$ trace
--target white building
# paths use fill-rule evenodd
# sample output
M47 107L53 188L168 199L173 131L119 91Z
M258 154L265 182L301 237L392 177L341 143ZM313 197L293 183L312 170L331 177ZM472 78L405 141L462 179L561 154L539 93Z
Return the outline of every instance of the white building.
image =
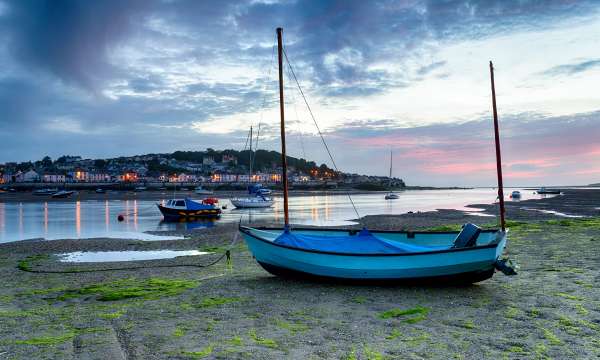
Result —
M19 172L16 176L16 182L36 182L40 181L40 177L38 173L33 170L30 170L24 173Z
M236 165L237 165L238 161L236 156L233 155L223 154L222 161L222 163L230 163Z
M203 156L203 162L202 160L203 165L213 165L215 162L213 156Z
M42 178L43 182L52 183L62 183L66 182L66 176L63 174L44 174Z

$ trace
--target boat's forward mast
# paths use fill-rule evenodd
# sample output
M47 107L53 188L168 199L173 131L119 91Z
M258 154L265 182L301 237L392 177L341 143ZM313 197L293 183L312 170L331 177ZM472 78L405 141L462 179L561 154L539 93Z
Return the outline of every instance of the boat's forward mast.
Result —
M283 30L280 26L276 31L277 32L278 54L278 65L279 87L280 109L280 122L282 158L282 180L284 200L284 221L286 230L289 229L288 193L287 164L285 132L284 100L283 88L284 90L283 81L283 41L282 37Z

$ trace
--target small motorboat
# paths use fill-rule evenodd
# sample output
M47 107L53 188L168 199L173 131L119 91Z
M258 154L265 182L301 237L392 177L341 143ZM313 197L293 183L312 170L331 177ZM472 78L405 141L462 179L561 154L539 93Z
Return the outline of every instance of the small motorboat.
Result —
M392 192L391 192L385 195L385 197L386 200L398 199L399 197L400 196Z
M559 189L548 189L544 187L542 187L536 192L539 194L557 194L555 195L561 194L561 190Z
M214 198L209 198L205 199L200 202L187 198L183 199L176 199L168 200L165 205L156 204L166 220L173 221L178 221L184 219L207 218L215 218L220 216L222 210L217 206L218 200Z
M52 198L67 198L71 196L76 193L76 191L62 190L51 195Z
M513 199L519 199L521 198L521 194L520 191L513 191L510 196Z
M106 193L106 190L102 188L98 188L94 191L99 194L103 194Z
M140 192L148 190L147 189L147 187L143 186L138 186L134 188L135 193L136 192Z
M263 188L261 184L256 184L248 187L248 191L251 196L240 198L235 198L231 199L231 203L237 208L267 208L273 206L274 202L272 198L265 196L260 190L267 190L270 194L270 190Z
M58 192L58 189L56 188L45 188L43 189L38 189L33 191L33 195L42 196L52 195Z
M197 186L194 190L195 194L202 195L212 195L213 193L213 191L206 189L201 186Z
M258 195L267 196L272 194L272 190L265 188L261 188L256 191L257 196Z
M259 195L253 197L239 198L235 198L231 199L231 203L237 208L267 208L273 206L274 202L272 198L266 197Z

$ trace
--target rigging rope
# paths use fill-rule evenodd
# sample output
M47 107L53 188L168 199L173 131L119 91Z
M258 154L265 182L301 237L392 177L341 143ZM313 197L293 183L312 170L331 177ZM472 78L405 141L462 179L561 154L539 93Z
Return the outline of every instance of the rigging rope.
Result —
M290 91L291 92L289 92L292 98L292 103L294 108L295 116L296 114L295 123L298 124L298 130L301 148L302 150L303 157L305 160L307 159L304 145L303 132L301 126L302 122L301 124L300 118L298 113L296 97L292 91L295 87L289 87ZM287 71L288 75L288 78L293 78L288 67Z
M337 166L330 150L326 142L314 115L311 108L301 87L297 78L296 74L288 57L287 52L285 46L283 48L283 53L285 57L286 62L291 72L293 78L304 101L315 126L324 146L335 169L338 174L339 170ZM362 224L360 215L351 196L349 192L346 192L349 200L358 218L357 220Z
M264 89L263 103L262 103L257 132L255 146L255 151L258 151L259 138L262 124L264 115L264 110L266 106L267 94L267 83L270 77L274 62L276 45L273 45L272 50L272 54L271 61L268 67L268 70L266 78L268 80L265 82ZM256 157L254 157L252 161L252 166L254 165L254 161Z

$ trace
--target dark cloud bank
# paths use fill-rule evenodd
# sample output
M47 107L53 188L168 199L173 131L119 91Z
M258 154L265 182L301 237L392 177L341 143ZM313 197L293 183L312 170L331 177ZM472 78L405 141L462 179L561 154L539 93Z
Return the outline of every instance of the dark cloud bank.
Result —
M174 63L205 64L253 64L271 59L275 26L284 26L288 53L292 56L299 73L308 85L325 96L349 99L371 95L407 85L445 66L444 61L425 64L415 73L393 78L386 70L369 70L369 65L384 59L396 59L402 67L402 59L414 56L426 41L454 41L491 36L500 32L547 28L558 19L587 15L597 4L592 2L548 1L289 1L273 2L247 1L141 1L15 0L4 2L0 19L0 93L0 162L41 158L45 154L56 156L67 153L89 156L107 156L211 147L221 148L243 142L245 129L227 136L203 135L190 131L189 124L217 117L260 109L264 84L272 84L272 79L258 78L249 83L207 82L201 79L178 88L168 88L169 80L159 70ZM124 47L144 47L143 66L111 62L111 56ZM566 64L546 71L547 75L570 75L598 66L599 60L589 59L576 64ZM445 125L405 132L431 131L434 135L446 132ZM585 117L555 120L591 126ZM115 99L106 94L107 88L124 92ZM366 137L379 135L365 130L351 134ZM349 126L348 133L340 132L343 137L356 130ZM377 119L372 120L376 132Z

